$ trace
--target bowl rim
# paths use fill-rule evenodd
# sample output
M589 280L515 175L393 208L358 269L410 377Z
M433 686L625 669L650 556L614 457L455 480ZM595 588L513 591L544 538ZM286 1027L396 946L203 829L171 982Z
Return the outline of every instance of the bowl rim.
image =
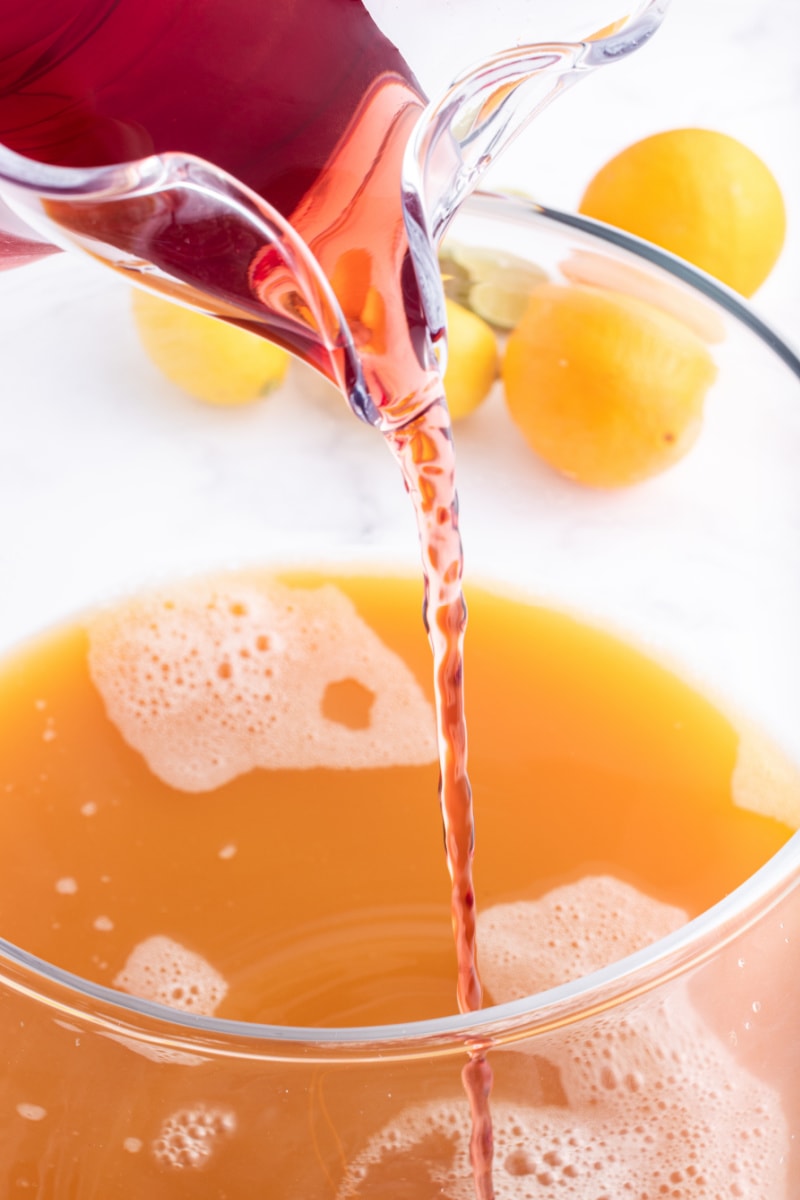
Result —
M186 1013L91 982L0 939L0 988L5 987L86 1025L112 1030L129 1041L149 1043L183 1054L268 1061L289 1060L323 1063L407 1060L482 1051L540 1036L637 1001L717 957L800 889L800 835L798 831L758 870L725 898L659 941L601 969L543 992L469 1013L412 1022L369 1026L311 1027L254 1023Z
M473 194L464 204L463 211L467 213L473 208L482 215L496 214L505 219L538 217L563 228L577 230L582 234L623 250L663 270L685 285L718 305L758 337L796 376L800 379L800 355L756 312L755 308L738 293L700 268L647 240L611 225L583 215L549 207L534 201L525 201L518 197L499 192L480 191Z

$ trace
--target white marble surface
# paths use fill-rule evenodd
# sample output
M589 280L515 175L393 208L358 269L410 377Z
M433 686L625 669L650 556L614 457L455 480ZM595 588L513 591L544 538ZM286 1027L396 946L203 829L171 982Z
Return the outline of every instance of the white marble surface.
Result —
M415 565L416 549L411 516L395 470L376 434L355 421L338 398L299 368L281 394L261 405L229 412L200 407L164 382L143 356L132 329L126 285L98 268L62 257L0 277L0 513L0 645L7 645L60 616L146 579L209 566L253 561L320 558ZM498 395L458 432L468 575L501 578L592 612L677 658L754 714L800 755L800 467L800 389L782 368L753 363L751 348L728 344L723 351L726 388L709 412L707 436L690 462L652 484L610 497L581 493L537 464L511 428ZM531 191L546 204L574 209L589 177L611 154L642 135L679 125L702 125L738 136L766 159L784 189L790 229L781 261L754 301L757 311L791 340L800 328L800 13L794 0L675 0L665 26L639 57L595 75L561 98L493 169L492 183ZM496 520L509 513L517 540L496 533Z

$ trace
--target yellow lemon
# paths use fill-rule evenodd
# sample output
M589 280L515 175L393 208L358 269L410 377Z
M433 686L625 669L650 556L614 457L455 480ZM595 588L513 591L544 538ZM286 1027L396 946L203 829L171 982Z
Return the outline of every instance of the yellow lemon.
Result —
M168 379L191 396L214 405L240 405L256 400L272 389L284 378L290 359L287 351L248 331L183 307L136 288L132 298L134 319L142 345L152 360Z
M747 297L761 285L778 259L785 237L786 215L780 188L767 166L748 147L728 135L704 129L690 128L661 132L631 145L607 163L589 183L579 206L582 213L621 228L658 245L696 265Z
M533 291L523 320L509 337L502 370L507 403L512 417L535 452L560 472L583 483L602 488L634 483L662 471L684 455L699 433L705 395L715 376L715 366L703 341L681 321L644 301L626 295L578 286L543 285Z
M499 363L496 338L492 330L484 320L452 300L447 299L448 353L444 382L448 407L452 419L457 420L474 411L487 396L497 376Z

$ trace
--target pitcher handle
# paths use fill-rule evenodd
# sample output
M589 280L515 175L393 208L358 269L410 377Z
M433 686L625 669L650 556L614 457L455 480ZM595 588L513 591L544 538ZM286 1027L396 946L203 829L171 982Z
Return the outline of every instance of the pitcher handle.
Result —
M195 309L263 333L312 364L343 391L356 415L374 425L378 418L363 379L361 363L346 318L315 256L287 220L263 198L227 173L192 155L168 153L110 167L72 168L37 163L0 146L0 192L14 215L53 246L79 251L125 276L133 283ZM248 272L257 258L262 276L268 261L267 283L261 277L257 294Z

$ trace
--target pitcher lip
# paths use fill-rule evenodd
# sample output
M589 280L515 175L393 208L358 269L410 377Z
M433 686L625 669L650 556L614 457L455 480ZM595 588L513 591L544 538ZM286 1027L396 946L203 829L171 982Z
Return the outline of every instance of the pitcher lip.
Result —
M314 1027L253 1023L187 1013L89 981L32 954L0 937L0 982L85 1023L110 1026L128 1038L210 1056L277 1058L303 1057L304 1061L366 1061L462 1053L466 1050L508 1043L563 1026L646 993L702 964L741 935L800 885L800 830L761 867L724 898L659 941L597 971L536 994L469 1013L411 1022L368 1026ZM464 212L504 219L532 220L576 230L653 264L717 304L758 337L800 379L800 357L735 292L703 272L657 246L599 221L500 193L477 191L464 202ZM25 973L25 980L7 978L2 970L7 965ZM36 978L58 991L56 998L36 989ZM143 1022L157 1022L151 1030Z

